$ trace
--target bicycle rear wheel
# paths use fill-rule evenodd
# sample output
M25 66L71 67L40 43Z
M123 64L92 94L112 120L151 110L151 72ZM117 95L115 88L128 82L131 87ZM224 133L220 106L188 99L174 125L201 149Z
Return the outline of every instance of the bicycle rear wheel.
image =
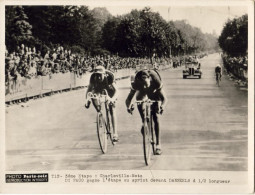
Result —
M147 120L149 121L145 121L144 124L143 138L143 142L144 156L145 164L148 165L150 164L151 158L151 133L150 122L148 118Z
M97 133L100 146L102 153L106 153L107 151L107 132L105 124L105 121L103 117L102 113L99 112L97 115Z

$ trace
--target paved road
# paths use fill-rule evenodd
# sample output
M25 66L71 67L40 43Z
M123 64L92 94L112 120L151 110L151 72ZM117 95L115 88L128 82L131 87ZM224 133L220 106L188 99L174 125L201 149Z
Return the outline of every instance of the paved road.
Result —
M142 137L140 133L141 123L137 110L132 117L127 113L124 104L125 99L129 91L129 79L122 80L117 83L120 91L120 95L117 107L120 142L114 147L110 146L108 153L103 155L100 151L96 133L95 119L96 114L93 108L87 110L83 108L85 90L72 91L33 101L24 104L14 105L6 108L6 170L13 170L91 170L103 170L107 169L126 170L150 169L161 170L176 170L247 171L247 126L248 121L247 110L247 90L243 90L235 86L233 82L224 76L220 88L216 86L213 72L215 64L220 62L220 55L214 54L201 60L203 75L202 79L182 79L182 68L172 69L161 72L165 90L169 101L165 112L161 119L163 154L159 156L154 156L151 165L146 167L143 160Z

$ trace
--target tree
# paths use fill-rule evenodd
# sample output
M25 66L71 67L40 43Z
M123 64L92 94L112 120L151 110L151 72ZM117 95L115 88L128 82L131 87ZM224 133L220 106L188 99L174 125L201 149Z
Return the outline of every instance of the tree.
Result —
M121 20L121 19L117 17L115 17L108 19L108 20L104 25L102 29L102 47L108 50L113 53L117 53L118 51L116 47L116 43L117 29L120 24Z
M228 55L233 56L245 56L247 52L248 44L248 15L246 14L242 16L241 17L230 20L226 23L219 38L219 44L223 51L227 53Z
M6 35L6 45L9 51L10 50L14 50L17 46L22 44L31 45L34 38L32 35L32 26L29 24L27 15L24 12L24 10L22 6L18 6L12 7L6 6L6 11L7 17L6 15L7 20L6 29L7 34Z

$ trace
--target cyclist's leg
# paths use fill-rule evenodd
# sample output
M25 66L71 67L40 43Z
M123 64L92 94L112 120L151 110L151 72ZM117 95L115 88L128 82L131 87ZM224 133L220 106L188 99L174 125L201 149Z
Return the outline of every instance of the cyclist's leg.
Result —
M159 108L158 107L158 103L154 103L151 108L153 120L154 122L154 127L156 138L156 154L159 155L162 153L161 148L161 133L160 129L159 116L158 112Z
M137 107L142 120L142 123L144 123L144 118L145 104L138 104ZM146 98L146 93L142 92L143 91L138 91L136 96L136 100L142 100ZM143 135L143 127L142 125L141 132Z
M143 122L144 122L144 118L145 104L138 104L137 107L141 117L142 121ZM139 101L144 100L146 97L146 93L142 91L138 91L136 96L136 100Z
M92 99L92 102L97 112L100 112L101 109L99 104L98 100L94 99ZM93 90L91 92L94 94L100 95L100 93Z
M116 105L114 104L110 104L109 107L110 111L110 115L111 115L110 119L112 123L113 131L113 140L116 141L118 140L117 122L116 107L115 109ZM115 92L116 91L112 88L111 88L107 90L109 96L112 97L113 97L113 96Z
M152 107L151 105L151 110L154 123L154 126L156 138L156 145L160 145L160 127L159 122L158 113L157 113L159 109L158 106L158 104L157 103L153 103Z
M115 105L116 104L110 104L109 107L110 111L110 115L111 115L110 119L112 123L113 131L113 140L116 141L118 140L118 136L117 125L117 121L116 123L117 119Z
M154 128L156 139L156 154L159 155L162 153L161 148L161 133L160 129L159 114L159 102L156 102L152 104L151 109L153 119L154 123ZM149 93L148 96L151 100L162 101L158 92L154 93Z

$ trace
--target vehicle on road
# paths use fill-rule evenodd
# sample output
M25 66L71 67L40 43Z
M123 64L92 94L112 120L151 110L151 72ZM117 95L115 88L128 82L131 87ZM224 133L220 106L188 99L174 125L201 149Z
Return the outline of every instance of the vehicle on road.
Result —
M142 105L143 107L143 126L142 130L143 138L143 147L145 164L148 166L150 164L151 160L151 154L156 155L156 140L154 128L154 122L152 113L151 109L151 105L154 103L159 103L159 101L149 100L151 99L147 99L143 100L135 101L138 105ZM132 103L130 106L130 110L131 112L134 110L134 106Z
M96 120L97 128L97 133L100 146L101 149L104 154L107 152L108 142L108 138L111 142L113 146L115 143L112 137L113 125L111 120L110 119L110 110L109 105L112 103L109 101L109 97L107 91L108 90L104 90L104 94L94 94L91 92L88 93L88 98L96 100L98 103L97 116ZM104 110L105 112L105 117L104 114Z
M202 77L202 73L201 64L199 62L189 61L185 63L185 69L183 71L183 79L190 78L198 77L200 80Z

